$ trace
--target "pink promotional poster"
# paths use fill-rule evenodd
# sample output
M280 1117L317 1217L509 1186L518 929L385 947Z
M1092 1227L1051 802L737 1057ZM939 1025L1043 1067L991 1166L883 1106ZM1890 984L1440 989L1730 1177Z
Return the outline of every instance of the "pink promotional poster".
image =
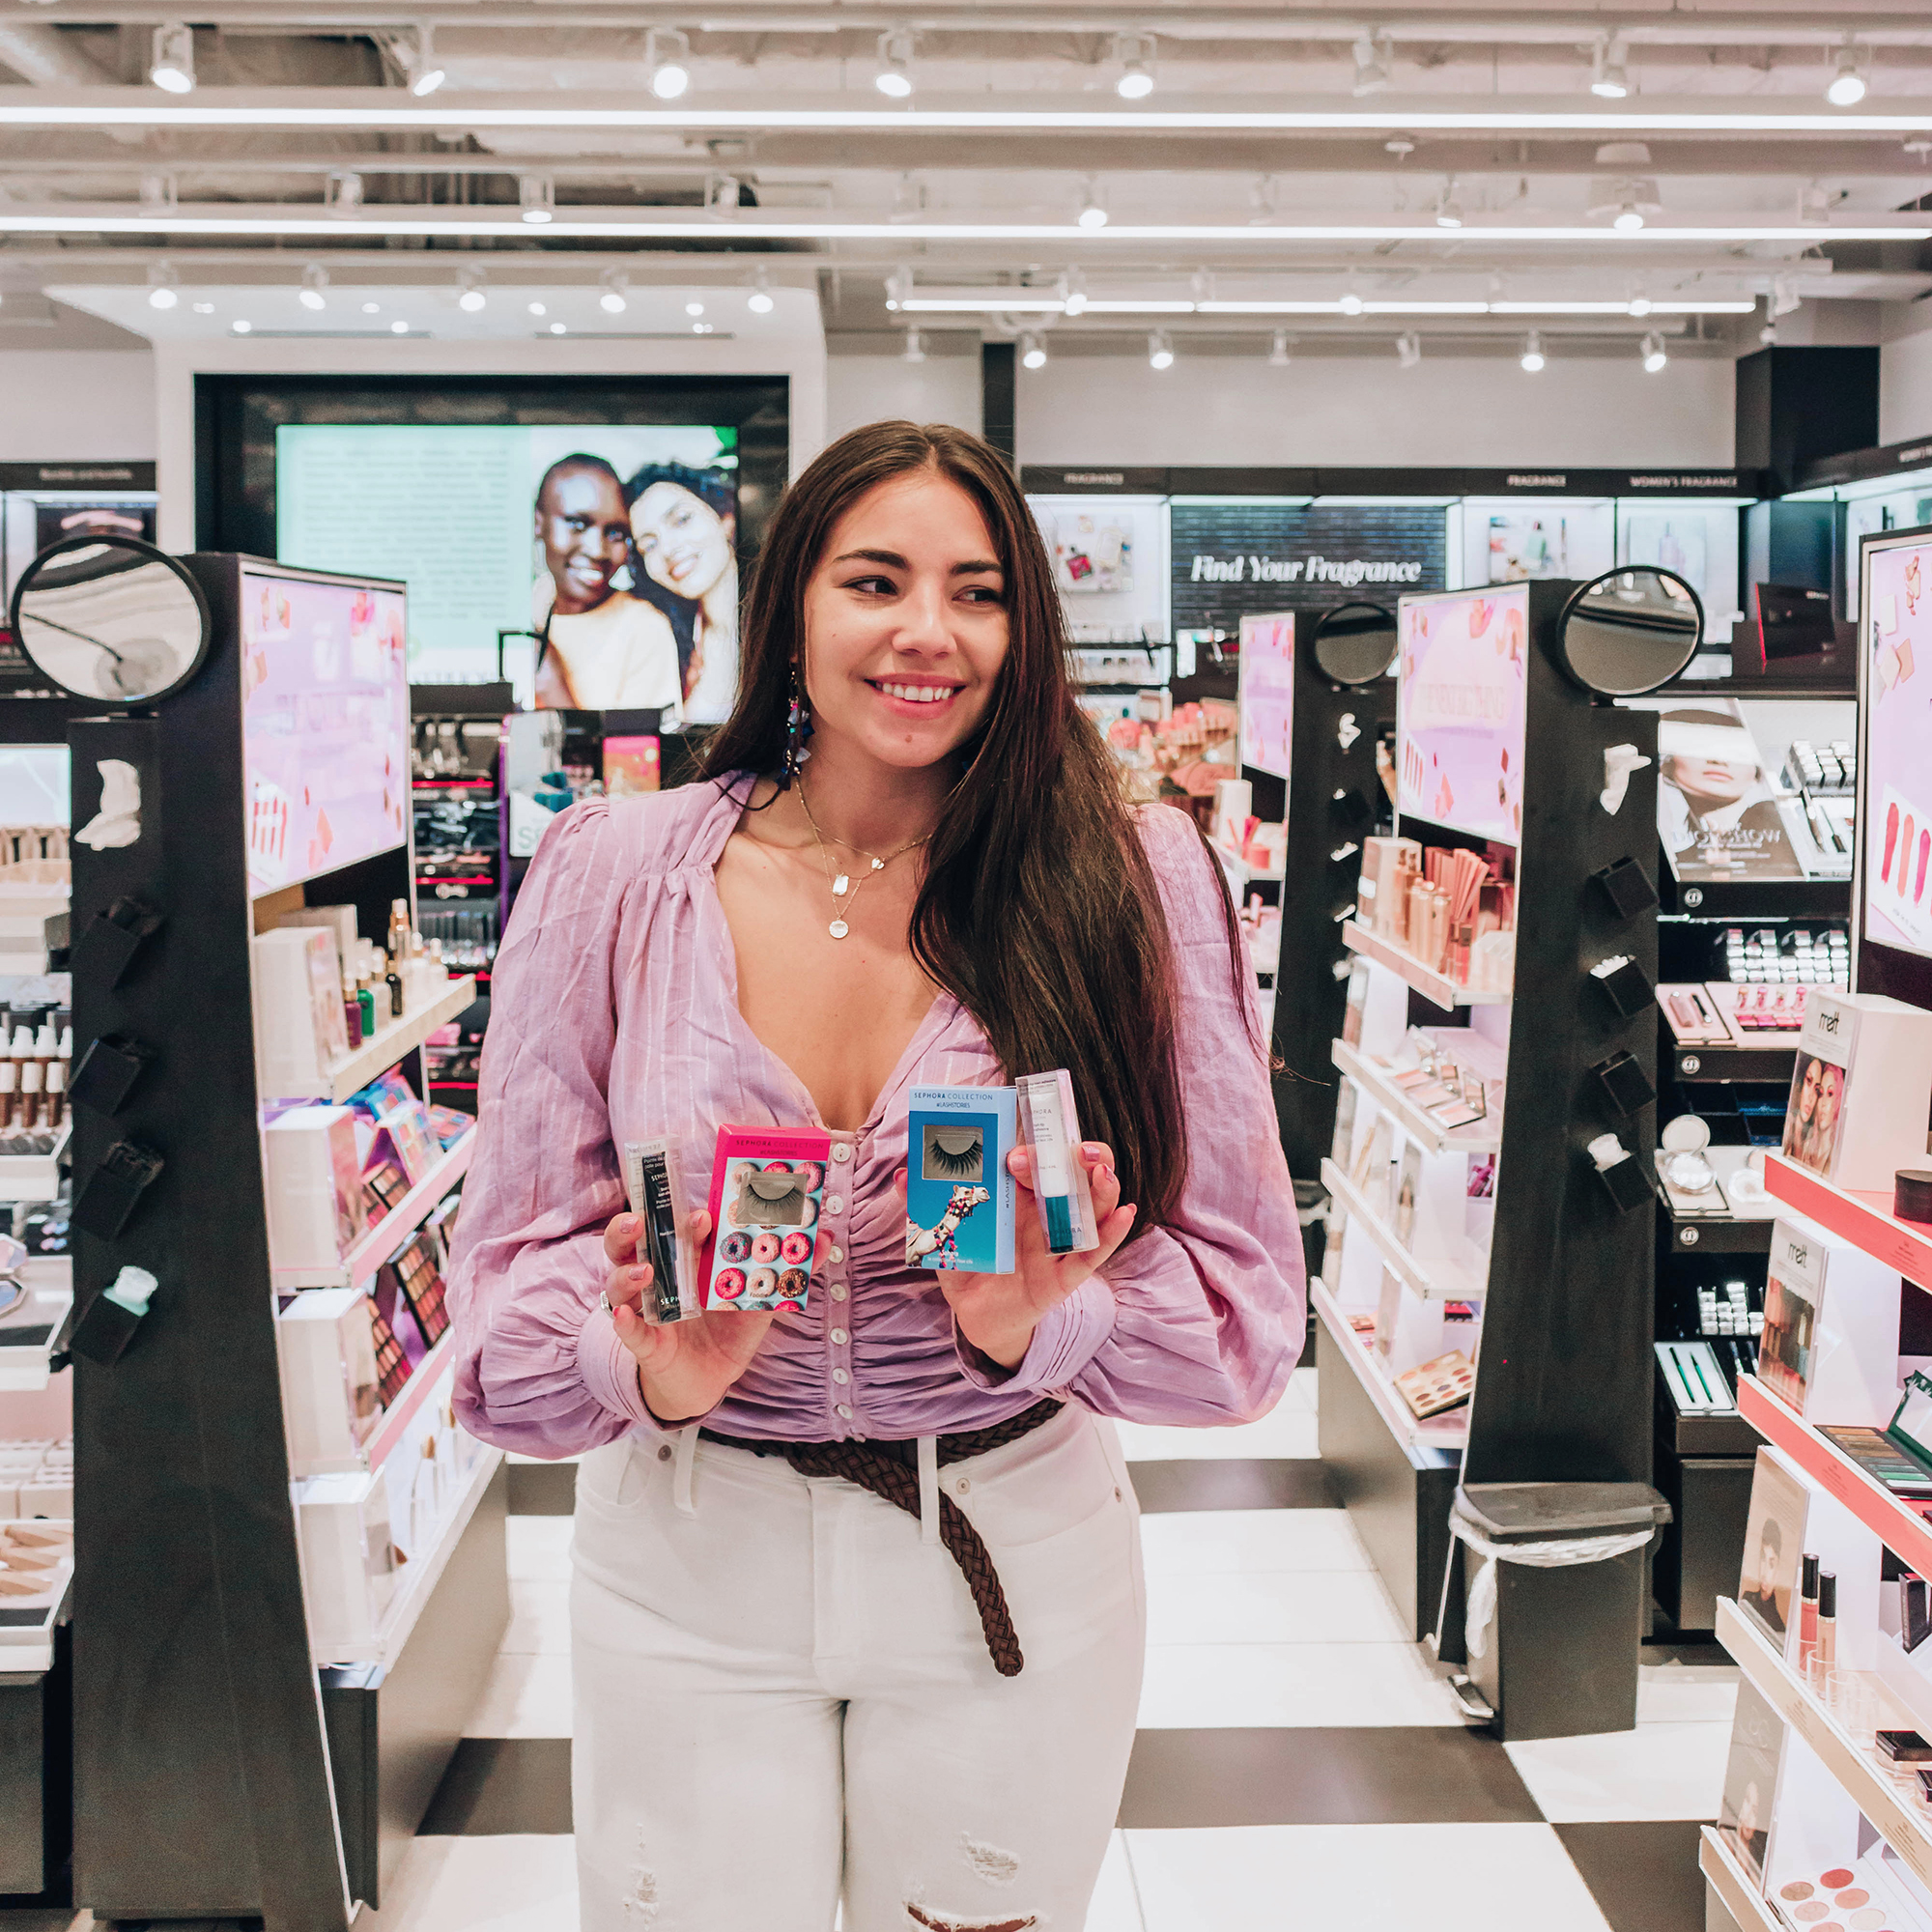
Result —
M1285 778L1291 775L1294 662L1294 619L1292 613L1242 615L1239 621L1239 705L1242 764Z
M1515 843L1521 834L1522 765L1526 724L1527 586L1452 592L1401 599L1398 689L1398 815L1418 817L1480 837Z
M249 816L247 844L250 892L256 895L328 872L404 840L410 783L409 688L405 662L406 600L403 592L245 570L242 577L243 748Z
M1926 750L1932 743L1932 542L1867 552L1868 585L1862 674L1866 732L1862 797L1864 937L1932 957L1932 760Z

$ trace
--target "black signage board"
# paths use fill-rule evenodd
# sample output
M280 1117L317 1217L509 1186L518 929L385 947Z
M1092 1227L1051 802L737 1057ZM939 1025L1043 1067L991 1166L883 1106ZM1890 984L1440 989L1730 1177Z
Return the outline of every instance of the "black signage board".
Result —
M1833 455L1806 465L1797 477L1796 487L1806 489L1884 477L1932 467L1932 438L1921 437L1909 441Z
M0 492L128 490L147 493L156 490L155 462L55 462L34 463L0 462Z
M1733 468L1689 469L1592 469L1540 468L1495 469L1094 467L1026 466L1021 472L1023 489L1030 495L1128 494L1145 496L1370 497L1482 497L1519 496L1693 497L1710 496L1762 497L1766 493L1762 471ZM1912 446L1932 462L1932 441Z

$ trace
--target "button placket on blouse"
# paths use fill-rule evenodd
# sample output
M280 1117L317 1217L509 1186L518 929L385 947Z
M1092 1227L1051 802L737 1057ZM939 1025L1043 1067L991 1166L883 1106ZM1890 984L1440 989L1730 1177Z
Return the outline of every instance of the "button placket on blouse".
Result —
M831 1306L827 1316L829 1373L835 1398L834 1411L840 1421L849 1424L855 1420L850 1361L849 1285L843 1278L827 1282L827 1293ZM835 1269L844 1265L849 1239L848 1216L853 1147L845 1140L835 1140L831 1150L832 1168L823 1199L821 1228L830 1239L826 1257Z

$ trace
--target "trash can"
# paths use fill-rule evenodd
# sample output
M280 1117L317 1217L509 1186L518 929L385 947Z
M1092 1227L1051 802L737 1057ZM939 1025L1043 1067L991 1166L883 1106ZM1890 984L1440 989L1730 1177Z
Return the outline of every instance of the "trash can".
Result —
M1450 1531L1463 1544L1468 1675L1496 1715L1496 1733L1504 1742L1621 1731L1634 1727L1648 1547L1672 1515L1668 1502L1651 1486L1634 1483L1552 1482L1459 1486L1450 1517Z
M1311 1281L1320 1273L1325 1246L1325 1219L1329 1204L1328 1191L1318 1181L1297 1179L1293 1181L1298 1223L1303 1243L1306 1277Z

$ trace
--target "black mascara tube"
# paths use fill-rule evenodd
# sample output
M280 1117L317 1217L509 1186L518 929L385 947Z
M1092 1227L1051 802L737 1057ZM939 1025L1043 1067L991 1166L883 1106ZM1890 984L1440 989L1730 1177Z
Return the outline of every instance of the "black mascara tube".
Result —
M698 1311L685 1307L682 1294L675 1207L671 1185L668 1143L662 1140L627 1143L624 1150L625 1183L629 1205L644 1223L638 1243L639 1258L651 1267L653 1278L639 1310L644 1320L660 1324L674 1322Z

